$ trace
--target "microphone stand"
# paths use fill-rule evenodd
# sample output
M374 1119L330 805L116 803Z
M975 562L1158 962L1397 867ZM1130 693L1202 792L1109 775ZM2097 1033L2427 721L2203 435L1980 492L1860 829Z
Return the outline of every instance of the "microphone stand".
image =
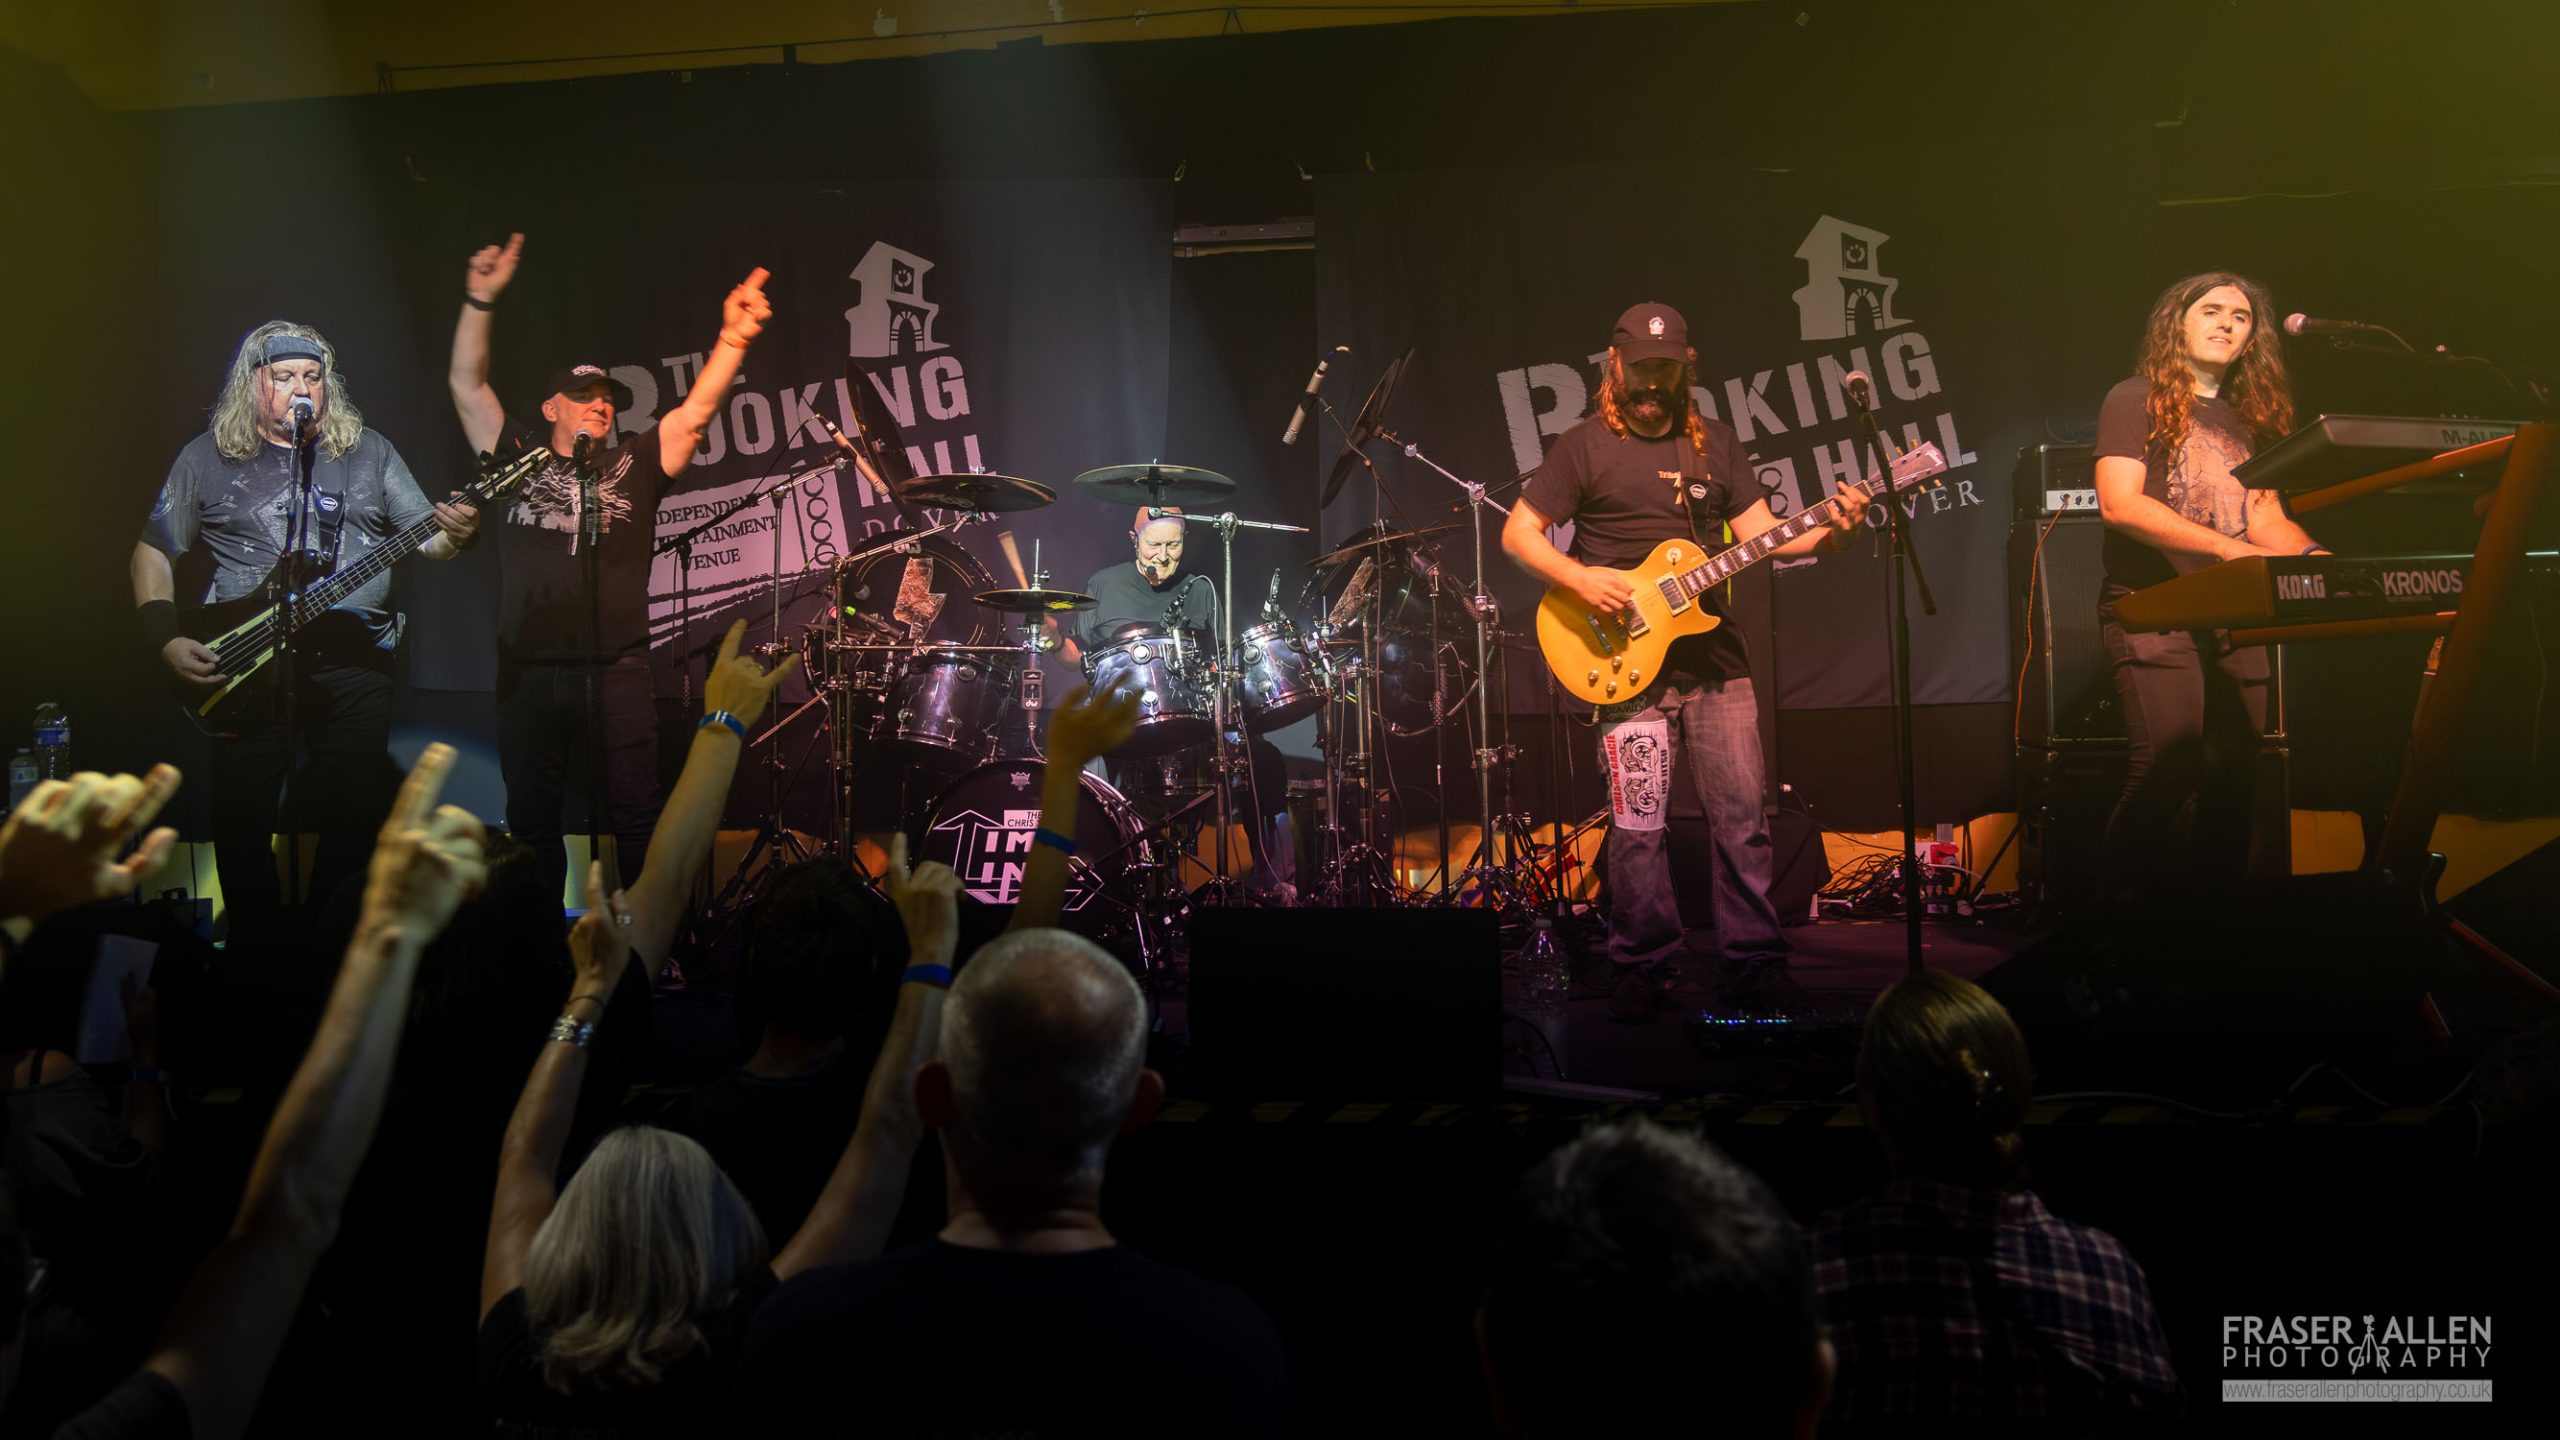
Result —
M1880 497L1886 509L1891 569L1887 607L1892 639L1892 695L1903 841L1901 861L1906 922L1906 961L1909 974L1923 970L1923 884L1917 849L1916 790L1910 657L1910 635L1904 577L1907 566L1924 614L1934 616L1938 610L1920 561L1910 545L1899 493L1892 482L1893 453L1876 425L1871 390L1857 389L1850 392L1871 458L1882 481Z
M1463 479L1427 456L1417 442L1408 442L1381 426L1377 436L1401 447L1403 453L1461 489L1470 515L1474 570L1472 594L1467 598L1476 636L1477 723L1473 753L1481 825L1479 844L1464 873L1502 868L1494 842L1493 767L1503 750L1494 744L1491 714L1490 632L1499 620L1499 607L1485 587L1484 513L1488 508L1508 518L1509 508L1491 498L1485 485ZM1456 892L1459 877L1443 870L1444 897ZM1434 603L1435 685L1439 671L1436 634L1438 606ZM1447 862L1444 794L1443 863ZM1435 690L1435 711L1439 704L1439 692Z
M307 579L307 552L312 474L316 457L312 421L297 413L289 462L290 491L286 543L280 560L281 593L271 595L279 618L278 681L274 690L274 727L281 749L283 784L279 816L285 855L284 905L289 912L303 904L301 836L297 813L301 795L295 781L300 671L299 608Z
M582 436L589 444L574 447L572 460L579 479L581 569L586 601L586 642L582 677L586 724L585 787L591 860L602 858L607 824L604 805L603 756L605 729L601 713L600 628L597 550L601 537L599 480L591 453L594 437ZM605 893L609 895L621 885L618 849L614 865L606 870Z

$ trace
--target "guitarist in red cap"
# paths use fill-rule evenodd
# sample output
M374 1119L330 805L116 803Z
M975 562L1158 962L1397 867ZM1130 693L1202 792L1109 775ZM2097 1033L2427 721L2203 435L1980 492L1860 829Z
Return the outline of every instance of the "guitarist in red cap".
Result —
M1756 702L1744 642L1735 626L1721 625L1673 644L1661 673L1596 715L1613 811L1604 853L1609 890L1609 954L1618 969L1609 1013L1614 1020L1648 1022L1685 946L1667 847L1668 796L1675 772L1696 788L1711 835L1715 942L1721 958L1720 999L1732 1008L1771 1012L1802 1008L1802 996L1784 969L1790 949L1768 895L1774 866L1763 810L1764 778ZM1723 526L1744 542L1777 525L1734 429L1701 413L1690 394L1698 383L1682 317L1667 305L1647 302L1620 316L1598 376L1593 413L1561 436L1526 485L1503 530L1504 551L1528 571L1607 615L1628 614L1634 592L1623 574L1666 540L1685 539L1711 551ZM1809 530L1773 553L1803 555L1854 530L1865 507L1834 504L1828 526ZM1568 521L1574 526L1570 554L1556 548L1548 533ZM1713 588L1696 597L1708 614L1721 614L1723 595Z

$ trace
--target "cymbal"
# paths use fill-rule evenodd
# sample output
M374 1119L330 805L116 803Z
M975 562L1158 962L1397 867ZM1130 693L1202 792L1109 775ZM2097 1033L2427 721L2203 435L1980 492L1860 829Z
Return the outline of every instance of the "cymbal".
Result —
M1360 447L1374 438L1403 374L1414 358L1414 349L1409 347L1402 354L1389 361L1377 378L1348 432L1345 445L1331 468L1319 501L1320 508L1330 505L1342 490L1349 476L1366 462Z
M911 503L991 513L1022 511L1044 507L1055 501L1056 492L1047 486L1025 479L997 474L959 473L916 477L895 486L900 498Z
M1089 608L1098 603L1095 596L1086 593L1042 588L1015 588L979 592L972 597L979 605L1010 613L1030 614L1059 613Z
M845 393L849 401L854 443L863 453L864 458L886 483L896 486L911 478L914 473L908 462L903 437L894 416L866 372L855 360L848 359L845 366Z
M1236 483L1224 475L1192 466L1149 464L1110 465L1082 473L1072 483L1092 499L1133 506L1186 506L1223 503L1236 491Z
M1350 540L1306 563L1305 568L1312 570L1325 569L1344 562L1356 560L1381 547L1392 546L1457 529L1456 524L1452 523L1429 527L1416 531L1394 531Z

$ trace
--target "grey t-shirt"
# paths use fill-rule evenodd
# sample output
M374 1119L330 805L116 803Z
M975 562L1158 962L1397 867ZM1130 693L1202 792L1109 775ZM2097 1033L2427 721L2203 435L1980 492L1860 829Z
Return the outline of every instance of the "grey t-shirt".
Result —
M208 591L197 603L228 601L253 593L266 581L283 552L291 510L294 468L290 450L270 443L245 460L222 455L209 432L190 441L175 460L139 539L173 557L203 546L215 564ZM338 458L316 449L312 469L311 544L323 549L330 531L336 530L336 568L341 570L433 511L396 449L378 433L366 428L355 446ZM391 579L387 570L341 598L331 609L354 617L372 644L387 650L397 642L397 625L390 608Z
M1146 622L1162 627L1178 598L1181 609L1180 622L1186 628L1213 633L1218 623L1215 583L1199 572L1179 571L1163 586L1152 585L1133 562L1120 562L1090 577L1085 590L1096 597L1095 607L1081 614L1076 634L1079 645L1088 652L1110 643L1110 632L1132 622Z

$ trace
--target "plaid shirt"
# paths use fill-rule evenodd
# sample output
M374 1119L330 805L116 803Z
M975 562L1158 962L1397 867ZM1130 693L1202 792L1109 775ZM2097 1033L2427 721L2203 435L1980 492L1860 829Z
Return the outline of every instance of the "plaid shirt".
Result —
M1838 1353L1839 1373L1825 1417L1825 1434L2015 1431L2072 1433L2143 1428L2179 1417L2185 1404L2141 1269L2113 1236L2055 1218L2032 1191L1977 1191L1929 1181L1897 1180L1875 1195L1818 1220L1807 1233L1821 1318Z

